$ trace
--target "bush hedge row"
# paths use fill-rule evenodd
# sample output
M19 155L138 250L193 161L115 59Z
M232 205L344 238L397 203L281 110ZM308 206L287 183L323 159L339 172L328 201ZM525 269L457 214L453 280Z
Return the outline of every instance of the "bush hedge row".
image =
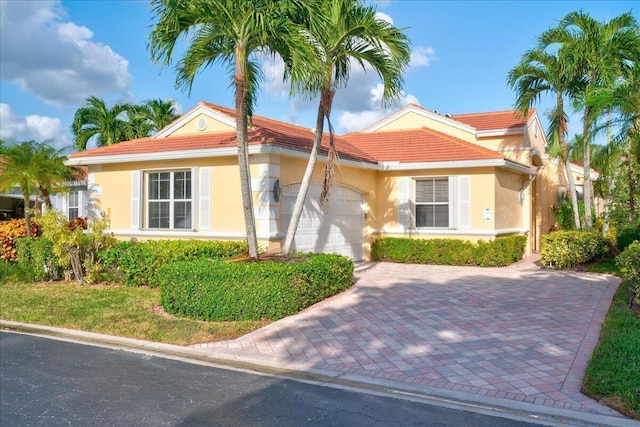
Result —
M393 262L450 265L477 265L485 267L508 265L522 258L526 243L526 236L510 236L496 239L488 242L482 241L475 243L454 239L418 239L386 237L376 240L372 246L372 260L387 261Z
M630 244L637 240L640 240L640 223L636 224L631 224L627 225L620 230L617 237L616 242L617 247L621 252L625 250Z
M122 276L123 283L134 286L148 285L154 287L158 285L158 271L162 266L172 262L199 259L226 259L242 253L248 249L245 241L179 240L156 240L141 242L121 242L113 247L99 253L98 257L106 267L116 269Z
M325 254L309 254L303 260L287 262L270 261L250 262L232 262L201 260L175 262L162 267L158 275L161 303L167 312L201 320L210 321L277 319L294 314L315 303L340 292L349 287L353 282L353 262L344 256Z
M558 231L549 233L542 236L542 245L540 253L541 257L541 263L545 266L559 268L570 268L588 262L605 253L607 246L605 237L598 230L584 231Z

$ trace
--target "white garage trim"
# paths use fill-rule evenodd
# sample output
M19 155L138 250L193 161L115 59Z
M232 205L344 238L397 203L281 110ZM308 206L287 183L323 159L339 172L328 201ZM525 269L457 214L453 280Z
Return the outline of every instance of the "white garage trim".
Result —
M347 256L355 260L363 260L364 228L363 195L346 187L337 185L332 189L328 207L323 209L319 205L319 197L321 190L321 184L313 183L310 187L301 217L296 232L292 249L300 252L335 253ZM287 229L300 185L299 183L283 187L281 199L282 207L282 229Z

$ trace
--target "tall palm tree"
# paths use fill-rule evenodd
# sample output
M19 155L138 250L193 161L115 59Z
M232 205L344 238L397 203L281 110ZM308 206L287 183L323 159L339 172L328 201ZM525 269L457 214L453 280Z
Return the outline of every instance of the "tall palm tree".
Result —
M94 138L98 146L108 146L122 141L128 139L127 128L127 112L130 110L131 106L127 104L117 104L110 108L108 108L103 100L93 96L86 98L87 105L78 109L75 114L71 129L74 137L75 146L77 150L85 150L90 139Z
M157 20L149 37L149 47L153 62L169 65L173 59L175 46L180 39L189 37L189 46L177 65L176 87L190 89L197 72L219 62L228 67L235 89L236 133L241 190L249 254L250 258L258 258L258 250L248 156L248 123L254 108L260 75L260 66L255 54L264 52L277 53L287 59L293 83L298 81L300 65L306 63L313 54L300 31L293 26L286 9L293 7L305 7L305 1L279 0L151 0L151 6Z
M509 71L507 79L508 83L516 92L516 107L525 117L534 105L539 102L542 95L549 92L556 97L555 109L550 113L550 127L548 133L548 141L557 142L559 155L558 172L560 183L568 182L570 196L572 203L576 229L580 229L581 225L574 179L570 168L569 147L567 140L567 118L564 107L565 97L573 96L579 83L569 75L566 65L556 54L549 53L541 47L525 52L518 65Z
M297 15L299 22L306 26L311 43L317 51L315 58L319 63L297 88L310 97L319 96L314 142L296 200L282 249L282 254L288 257L302 212L321 145L325 118L328 124L330 145L320 203L326 202L333 180L333 171L337 157L333 140L333 129L330 118L333 99L337 89L347 85L352 64L371 67L381 78L384 86L383 101L387 103L400 97L403 84L403 73L407 68L410 58L410 42L407 36L399 29L378 17L375 8L363 5L359 0L319 0L318 5L323 17Z
M559 44L559 54L569 66L573 75L584 80L585 86L578 101L584 112L583 116L584 170L584 193L585 211L590 212L592 203L591 196L592 188L590 175L591 162L589 146L592 144L594 119L591 105L585 101L596 88L611 86L623 74L624 69L639 58L637 48L638 24L631 13L625 13L607 22L599 22L583 11L570 12L562 19L557 27L549 30L542 35L543 44L550 45ZM585 217L585 228L590 229L593 224L589 214Z
M28 204L31 196L35 195L39 192L44 197L49 208L51 208L50 194L60 191L65 187L65 183L73 178L73 171L64 165L64 157L56 150L49 146L47 142L41 143L31 140L18 143L6 144L0 144L0 191L9 191L15 186L19 186L24 199L25 207L24 213L27 231L30 237L30 210Z

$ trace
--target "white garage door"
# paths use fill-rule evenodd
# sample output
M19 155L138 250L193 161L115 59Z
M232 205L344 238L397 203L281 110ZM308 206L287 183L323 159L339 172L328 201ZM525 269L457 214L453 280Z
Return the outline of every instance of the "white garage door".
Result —
M340 185L332 188L328 208L321 209L318 202L321 189L321 184L312 184L309 189L300 221L297 230L293 246L293 250L301 252L332 253L344 255L356 260L361 260L363 256L364 230L364 215L362 209L363 195ZM283 219L284 231L288 226L299 188L299 184L283 187L282 198Z

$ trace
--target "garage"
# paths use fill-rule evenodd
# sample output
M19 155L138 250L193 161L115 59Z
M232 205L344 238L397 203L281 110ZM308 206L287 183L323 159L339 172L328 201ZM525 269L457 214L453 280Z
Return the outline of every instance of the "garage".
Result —
M363 260L364 226L364 216L362 208L363 195L346 187L337 185L333 188L328 206L322 210L319 205L319 197L321 190L321 184L312 184L309 189L300 221L296 233L292 250L301 252L332 253L344 255L356 260ZM283 187L282 198L283 230L287 229L298 192L300 184Z

